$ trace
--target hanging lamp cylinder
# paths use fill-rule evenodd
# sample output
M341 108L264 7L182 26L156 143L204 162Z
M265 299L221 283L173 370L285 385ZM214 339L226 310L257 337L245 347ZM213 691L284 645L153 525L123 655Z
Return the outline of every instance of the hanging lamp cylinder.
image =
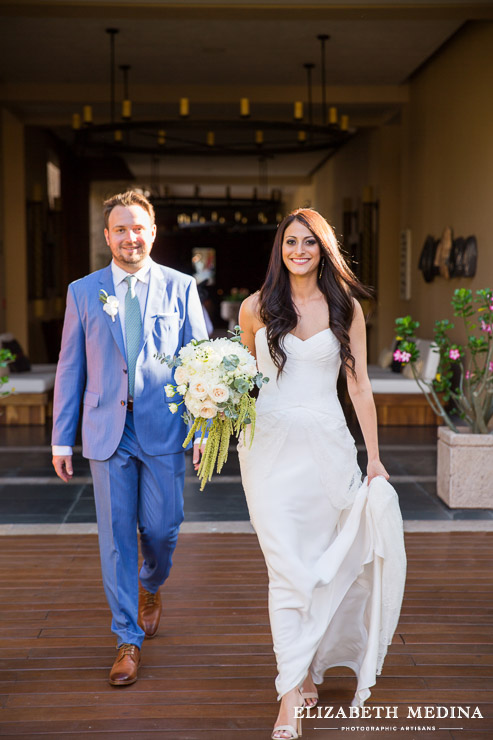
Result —
M250 116L250 103L248 98L244 97L240 99L240 114L242 118L246 118Z
M122 118L126 120L130 120L132 113L132 104L131 100L127 99L126 99L122 101Z

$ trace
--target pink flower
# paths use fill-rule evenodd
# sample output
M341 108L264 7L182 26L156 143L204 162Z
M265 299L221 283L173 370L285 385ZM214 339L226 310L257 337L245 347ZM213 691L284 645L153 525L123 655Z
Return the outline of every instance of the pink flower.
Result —
M493 372L493 361L490 361L489 366L489 371L492 372Z
M400 362L405 363L409 362L409 361L411 357L411 353L399 350L396 350L393 355L394 360Z
M465 376L466 379L468 379L472 376L471 375L470 371L466 371Z
M488 333L492 333L493 328L492 324L489 324L487 323L483 320L481 320L481 331L484 331Z
M453 360L457 360L460 359L460 351L457 349L450 349L449 352L449 358Z

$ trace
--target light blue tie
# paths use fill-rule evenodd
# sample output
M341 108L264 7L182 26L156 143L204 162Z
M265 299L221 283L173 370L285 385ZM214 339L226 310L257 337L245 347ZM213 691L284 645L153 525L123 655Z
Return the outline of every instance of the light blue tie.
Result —
M129 275L125 279L128 285L128 289L125 298L125 323L126 341L128 372L128 380L129 396L133 398L134 394L135 376L135 371L136 363L140 348L142 331L142 320L139 301L135 291L135 285L138 279L133 275Z

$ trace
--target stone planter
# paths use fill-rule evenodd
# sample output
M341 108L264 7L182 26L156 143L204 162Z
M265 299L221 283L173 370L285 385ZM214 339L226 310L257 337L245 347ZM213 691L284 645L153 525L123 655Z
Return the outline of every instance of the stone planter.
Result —
M459 427L460 433L453 433L446 425L438 428L437 490L438 496L451 508L493 508L493 434L472 434L464 427Z

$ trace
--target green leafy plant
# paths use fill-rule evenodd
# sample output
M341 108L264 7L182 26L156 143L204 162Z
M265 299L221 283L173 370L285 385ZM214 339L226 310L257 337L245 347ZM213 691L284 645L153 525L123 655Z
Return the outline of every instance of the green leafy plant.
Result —
M416 345L416 332L420 324L409 316L395 319L398 345L393 358L403 364L410 363L414 377L434 411L454 432L458 431L444 405L452 398L460 417L470 428L473 433L489 434L488 424L493 416L493 291L489 289L477 290L475 294L469 289L462 288L455 290L451 301L454 316L463 320L467 338L465 345L453 343L448 334L455 326L447 318L435 322L433 350L439 354L439 362L435 378L431 382L419 378L416 365L420 353ZM454 386L454 367L459 369L459 384Z
M15 360L15 356L9 351L11 350L0 349L0 369L7 367L8 364ZM1 391L2 386L6 384L9 380L8 376L4 376L0 375L0 397L5 397L9 395L11 391Z
M241 303L249 294L249 290L245 288L240 288L233 287L230 293L224 297L225 301L233 303Z

